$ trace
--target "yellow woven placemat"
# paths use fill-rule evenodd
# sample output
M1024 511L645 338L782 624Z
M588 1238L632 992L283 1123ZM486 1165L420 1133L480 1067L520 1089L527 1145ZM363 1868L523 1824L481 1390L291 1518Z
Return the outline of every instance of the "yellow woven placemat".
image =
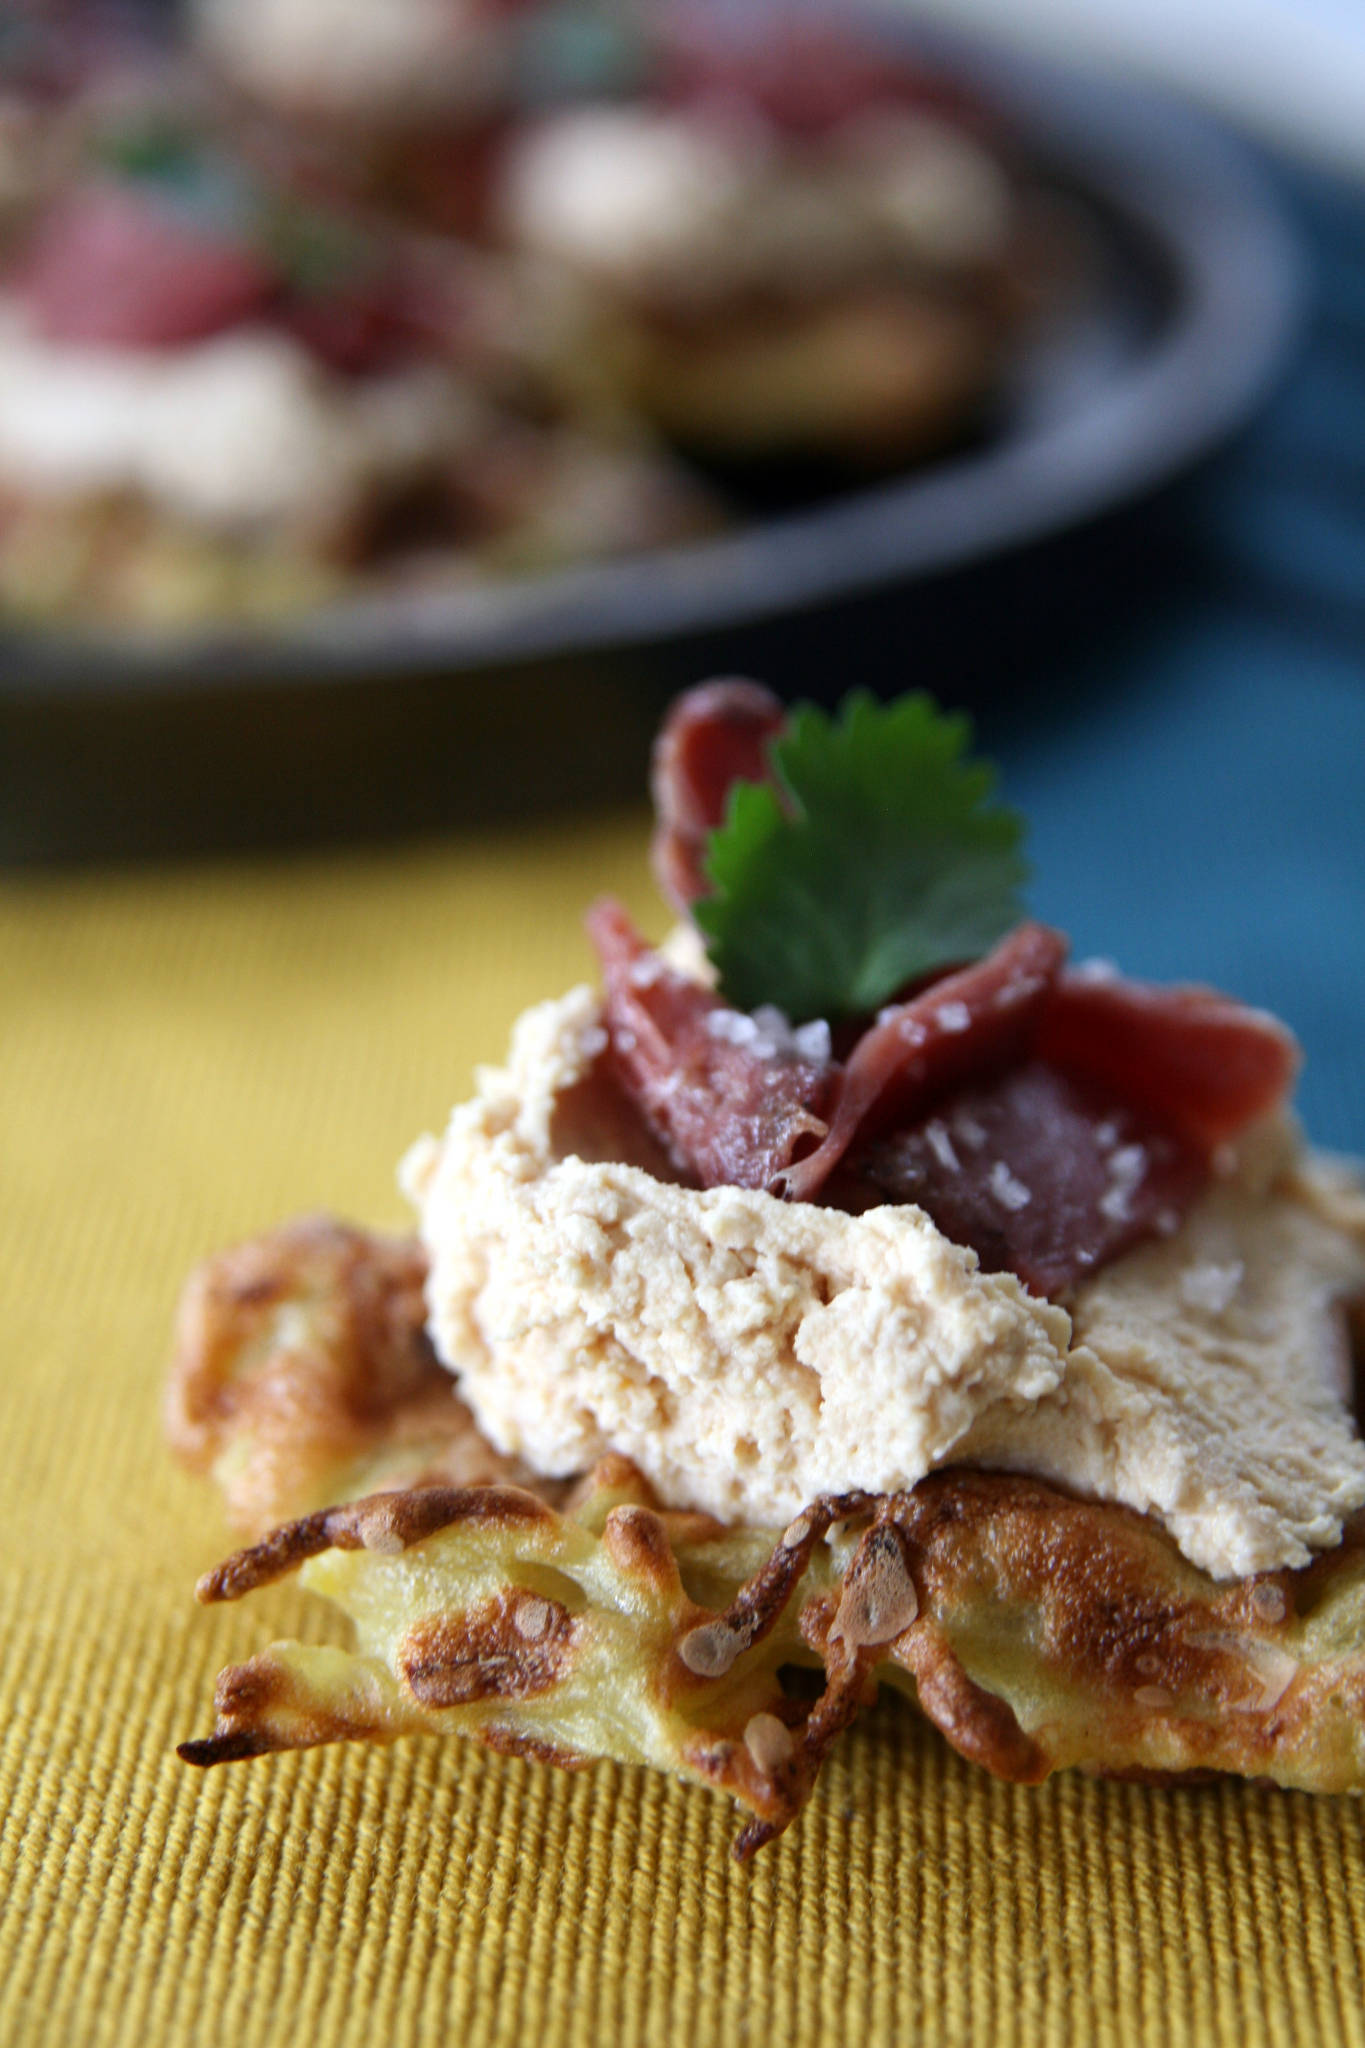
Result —
M578 913L605 886L652 916L639 816L413 852L129 875L37 879L0 886L0 1275L7 1347L0 1428L0 2043L104 2044L653 2043L1286 2043L1364 2041L1365 1806L1230 1785L1174 1792L1062 1779L1035 1791L1004 1787L967 1768L905 1709L886 1704L843 1743L797 1829L743 1873L728 1860L735 1822L727 1801L639 1771L603 1765L576 1777L438 1742L279 1757L199 1775L174 1759L174 1740L209 1728L214 1673L274 1635L321 1632L320 1612L287 1587L232 1609L197 1609L193 1579L227 1547L215 1497L173 1469L160 1443L157 1401L178 1280L202 1251L321 1203L379 1224L402 1221L391 1170L408 1138L441 1122L478 1058L499 1057L514 1012L590 971Z

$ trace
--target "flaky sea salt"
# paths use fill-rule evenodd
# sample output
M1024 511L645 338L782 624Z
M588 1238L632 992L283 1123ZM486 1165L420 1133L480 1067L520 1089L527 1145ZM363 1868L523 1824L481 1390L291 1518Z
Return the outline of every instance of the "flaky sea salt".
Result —
M708 1014L705 1027L711 1037L748 1050L761 1059L784 1057L798 1058L815 1065L828 1065L832 1052L831 1032L827 1020L816 1019L794 1028L784 1013L773 1005L761 1005L752 1014L722 1007Z
M712 1038L752 1052L759 1059L776 1057L778 1049L776 1043L766 1034L754 1016L744 1012L722 1008L708 1013L705 1022L706 1033Z
M992 1166L989 1178L990 1191L997 1201L1007 1210L1018 1211L1028 1206L1032 1199L1031 1192L1011 1171L1004 1161L996 1161Z
M1133 1198L1146 1172L1147 1154L1144 1146L1133 1144L1115 1149L1108 1161L1109 1185L1097 1204L1101 1213L1112 1222L1126 1222L1131 1218Z
M941 1120L935 1118L925 1125L924 1137L938 1162L946 1171L957 1172L961 1170L960 1160L954 1148L948 1130Z

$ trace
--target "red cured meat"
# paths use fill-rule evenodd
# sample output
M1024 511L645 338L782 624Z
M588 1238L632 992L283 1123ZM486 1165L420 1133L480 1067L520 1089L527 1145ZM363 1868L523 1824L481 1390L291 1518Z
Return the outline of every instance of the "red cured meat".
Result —
M1203 1155L1109 1091L1031 1060L983 1087L963 1089L923 1124L876 1143L848 1167L848 1179L859 1208L873 1201L912 1202L924 1208L947 1237L976 1250L985 1271L1010 1271L1039 1295L1062 1293L1142 1239L1174 1228L1208 1179Z
M768 748L785 723L784 707L772 693L754 682L727 678L699 686L678 698L660 732L654 750L651 781L657 820L652 850L654 870L664 895L678 910L686 912L694 901L710 892L701 862L707 835L723 821L728 792L735 781L764 782L770 780Z
M418 346L418 329L403 302L400 283L389 277L315 296L300 296L290 301L282 314L282 321L322 363L347 375L356 376L394 369L413 358Z
M23 265L18 286L36 327L53 340L118 347L159 348L175 346L224 331L264 311L277 291L276 278L266 261L244 243L197 227L157 196L115 182L93 182L77 190L47 217Z
M351 263L336 265L324 288L309 290L296 281L282 301L276 316L328 367L353 377L388 372L424 355L467 354L479 324L476 288L461 262L444 252L434 260L430 246L407 241L381 247L352 223L357 245Z
M764 1043L761 1027L725 1005L716 994L674 970L642 940L621 906L607 899L591 910L587 927L603 963L610 1054L619 1080L680 1168L703 1184L770 1188L788 1171L800 1146L820 1142L827 1129L823 1110L834 1079L831 1066Z
M986 1270L1009 1270L1040 1294L1062 1293L1144 1237L1175 1228L1208 1179L1210 1150L1281 1100L1294 1071L1294 1041L1273 1021L1205 991L1147 989L1062 974L1066 941L1046 926L1023 924L982 961L948 975L887 1011L858 1038L845 1065L800 1057L762 1017L746 1018L647 947L618 905L596 907L588 924L605 966L607 1029L617 1078L681 1170L703 1186L740 1185L857 1210L885 1201L914 1201L956 1242L975 1248Z
M1285 1100L1297 1071L1300 1051L1290 1031L1275 1019L1207 988L1191 987L1164 988L1075 971L1061 979L1044 1010L1037 1042L1038 1055L1066 1072L1106 1085L1174 1127L1193 1145L1206 1150L1230 1139Z
M981 110L953 83L916 64L902 52L844 30L777 11L763 19L760 34L736 33L722 21L718 29L708 24L705 10L691 9L673 26L664 83L671 97L701 106L734 103L766 117L777 129L801 138L820 138L870 110L896 106L936 112L967 125L982 125Z
M1011 1270L1040 1293L1062 1292L1144 1237L1175 1227L1207 1181L1213 1151L1285 1100L1297 1066L1296 1042L1275 1020L1204 988L1163 989L1065 969L1066 940L1042 924L1023 923L984 959L909 992L857 1035L838 1040L845 1063L804 1064L712 993L669 971L610 906L595 914L593 932L607 965L607 1019L621 1081L684 1171L706 1186L729 1182L857 1210L885 1200L919 1202L953 1240L974 1247L988 1270ZM684 911L707 890L700 857L735 780L770 781L769 747L785 721L780 701L757 685L727 680L690 692L676 705L655 749L656 870L670 899Z
M973 1078L1006 1065L1025 1052L1066 955L1066 939L1043 924L1023 923L980 962L937 980L910 1000L888 1008L857 1042L842 1073L828 1134L820 1146L795 1163L785 1177L784 1192L797 1199L812 1199L851 1148L875 1135L917 1121L932 1102Z

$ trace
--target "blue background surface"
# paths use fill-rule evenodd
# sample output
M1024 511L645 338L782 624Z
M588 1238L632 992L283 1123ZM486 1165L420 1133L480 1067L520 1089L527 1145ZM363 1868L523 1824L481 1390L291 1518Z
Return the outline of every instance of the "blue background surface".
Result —
M1004 794L1030 815L1035 913L1071 932L1077 956L1104 954L1139 976L1205 980L1277 1011L1298 1032L1307 1054L1298 1105L1316 1141L1365 1155L1365 195L1298 176L1281 180L1308 247L1314 275L1308 330L1277 394L1235 447L1121 537L1111 592L1076 591L1091 617L1086 631L1035 690L1033 710L983 711L980 738L1001 765Z

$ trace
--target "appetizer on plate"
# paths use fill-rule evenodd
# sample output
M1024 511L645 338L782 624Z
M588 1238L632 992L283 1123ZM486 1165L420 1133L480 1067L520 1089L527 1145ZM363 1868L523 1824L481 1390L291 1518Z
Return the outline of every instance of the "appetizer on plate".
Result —
M647 70L652 39L646 32L646 11L608 0L387 0L379 7L370 0L192 0L189 39L199 58L228 91L305 153L313 170L341 190L380 202L401 216L441 231L477 235L486 227L490 184L501 145L528 105L549 94L628 87Z
M40 51L61 88L7 91L36 61L0 29L0 612L25 621L101 630L273 620L354 595L451 588L696 539L763 503L794 503L939 452L1004 414L1033 306L1070 300L1073 241L1051 228L1002 124L955 88L848 24L754 21L710 8L651 10L519 0L197 0L178 46L123 53L93 34L77 44L49 24Z
M462 234L477 229L484 212L489 164L516 94L514 21L528 9L509 0L356 0L197 0L190 17L195 51L221 84L308 161L310 171L337 191L381 203L429 226Z
M253 0L245 7L203 0L196 15L200 46L235 87L272 109L324 174L414 220L501 243L524 260L520 314L559 389L595 399L602 415L642 418L680 447L715 462L810 458L881 469L935 450L970 426L989 398L1019 323L1026 240L1018 182L984 112L893 48L846 24L726 15L704 6L662 11L468 0L460 7L413 0L377 12L344 0Z
M458 245L399 233L359 213L309 198L235 146L211 113L159 88L92 112L72 174L36 211L0 275L0 602L23 615L139 625L270 614L374 584L444 581L641 546L695 532L712 518L705 493L637 439L590 434L534 387L495 260Z
M674 89L648 98L575 105L522 125L506 145L496 198L506 239L542 267L542 295L557 282L561 353L571 368L587 351L603 385L687 451L720 463L813 459L852 469L884 469L933 452L974 425L992 396L1022 313L1023 214L1016 182L981 127L918 73L852 49L844 33L805 39L789 28L758 65L717 44L690 48Z
M355 130L410 128L441 118L451 125L469 125L504 105L510 96L515 45L511 26L531 0L387 0L382 8L363 0L195 0L193 15L197 41L242 87L289 119L320 118Z
M64 139L63 110L73 94L78 92L93 57L81 20L58 20L52 8L12 4L0 16L0 256L60 171Z
M1365 1192L1339 1165L1306 1149L1286 1106L1298 1053L1282 1025L1209 990L1131 984L1103 963L1069 967L1061 935L1022 916L1020 821L992 800L988 771L964 758L965 727L920 697L792 715L752 684L691 692L672 713L656 754L657 871L685 923L657 950L608 902L589 918L604 977L522 1017L508 1058L403 1165L421 1242L395 1244L315 1218L208 1262L186 1289L167 1413L173 1442L220 1485L251 1545L205 1579L201 1598L235 1598L293 1569L353 1620L353 1649L278 1644L221 1677L215 1733L180 1750L200 1765L339 1738L450 1731L568 1765L603 1754L669 1769L730 1792L750 1811L740 1854L780 1833L806 1802L827 1748L883 1680L906 1691L962 1753L1019 1782L1071 1765L1120 1776L1227 1771L1325 1792L1365 1787L1365 1452L1348 1407L1365 1290Z

